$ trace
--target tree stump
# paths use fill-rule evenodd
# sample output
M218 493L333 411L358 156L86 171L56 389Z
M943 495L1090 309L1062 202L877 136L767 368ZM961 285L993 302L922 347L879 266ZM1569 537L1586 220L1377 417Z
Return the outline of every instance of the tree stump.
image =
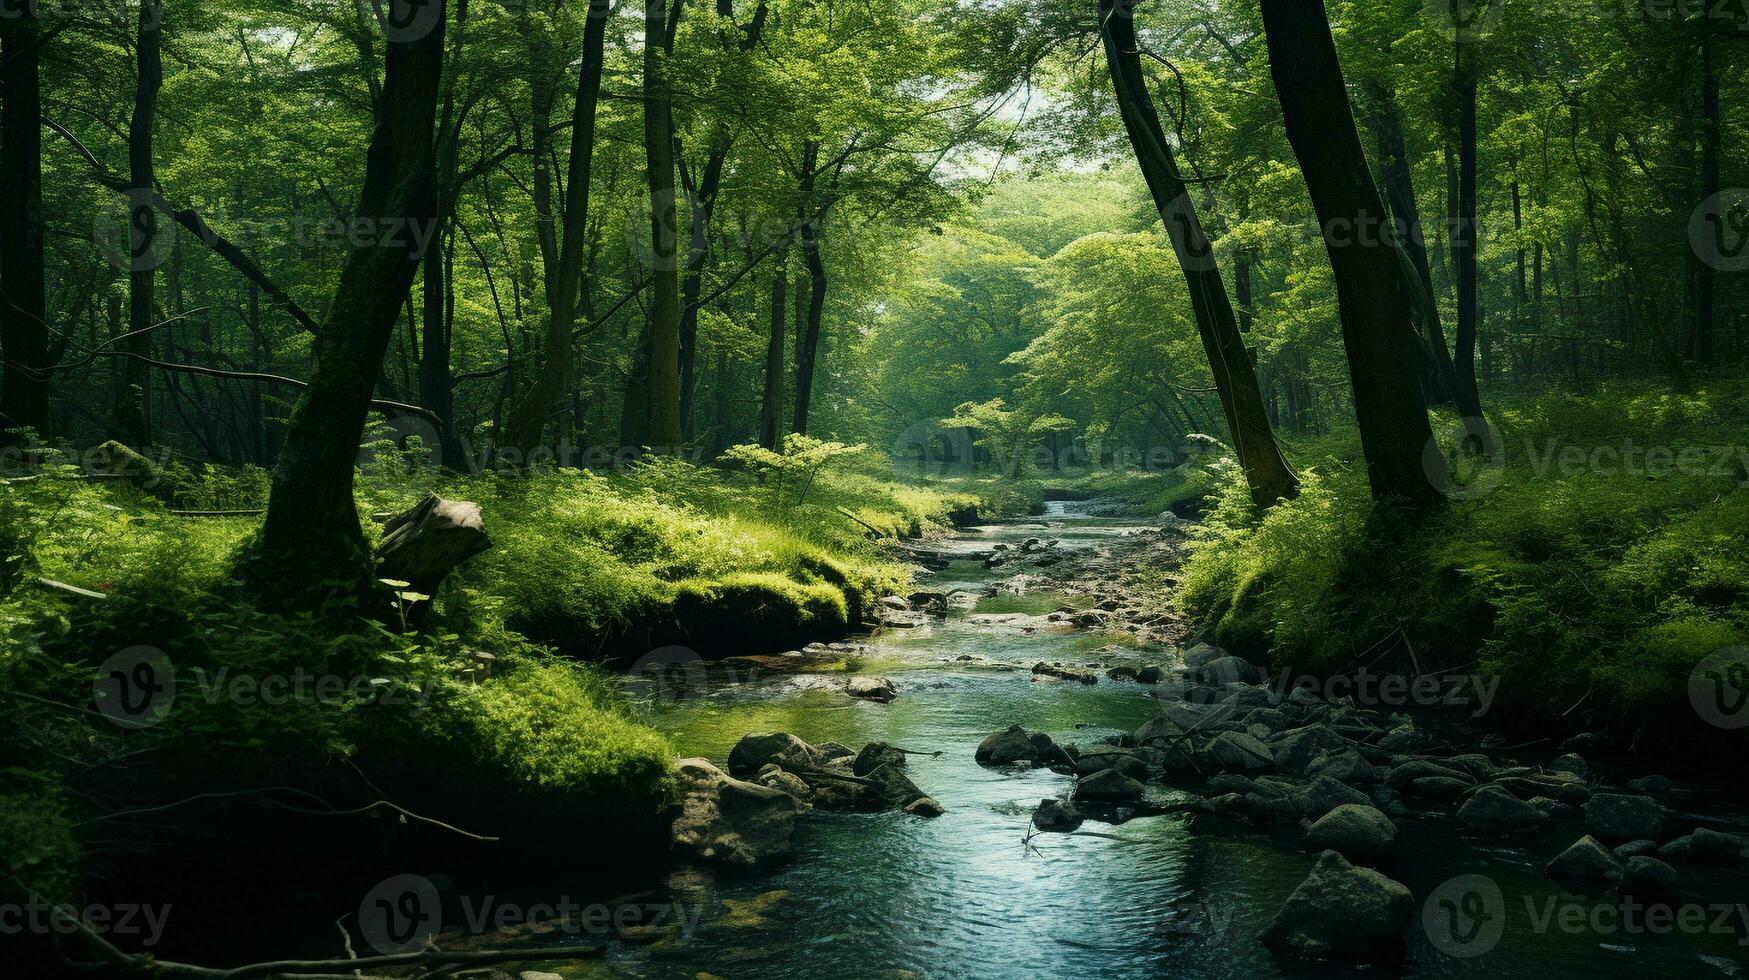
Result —
M429 494L415 506L389 519L384 526L382 538L374 553L378 578L407 582L413 590L430 596L450 572L471 557L492 547L493 543L484 526L479 506L473 502L445 500L434 494Z

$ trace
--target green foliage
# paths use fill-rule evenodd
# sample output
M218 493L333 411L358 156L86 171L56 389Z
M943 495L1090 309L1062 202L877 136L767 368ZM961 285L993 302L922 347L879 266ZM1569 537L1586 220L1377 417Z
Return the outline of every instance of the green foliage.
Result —
M1741 529L1749 526L1749 492L1738 464L1709 450L1695 467L1619 472L1596 449L1620 450L1629 431L1639 447L1666 447L1677 460L1685 448L1735 447L1744 424L1744 382L1720 380L1687 397L1625 384L1580 401L1556 396L1510 403L1497 418L1505 462L1473 499L1456 501L1431 521L1412 522L1370 512L1359 466L1334 460L1329 472L1309 471L1302 495L1258 518L1245 502L1243 483L1231 473L1186 571L1180 602L1224 646L1308 669L1338 671L1410 642L1426 666L1464 667L1472 663L1504 679L1503 693L1533 711L1565 712L1577 703L1622 717L1646 717L1684 702L1689 673L1701 658L1749 638L1749 563L1741 547ZM1322 447L1348 462L1358 459L1357 447L1328 439Z
M842 443L819 440L797 433L792 433L784 437L780 453L755 444L747 444L731 447L721 456L722 461L740 465L761 478L770 477L774 480L774 497L780 508L787 512L790 507L805 504L819 473L835 461L864 452L867 447L861 444L849 446ZM793 501L785 495L785 482L795 488Z

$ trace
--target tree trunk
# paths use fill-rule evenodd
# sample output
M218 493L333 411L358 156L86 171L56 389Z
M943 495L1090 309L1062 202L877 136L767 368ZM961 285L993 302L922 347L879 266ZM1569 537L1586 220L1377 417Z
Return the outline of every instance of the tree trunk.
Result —
M1410 301L1395 244L1376 235L1361 233L1385 211L1361 148L1323 0L1262 0L1263 19L1276 90L1281 101L1287 133L1300 163L1322 228L1335 278L1355 409L1374 499L1402 498L1422 506L1436 503L1447 474L1423 459L1439 461L1415 371L1410 330Z
M422 258L421 235L432 231L436 217L433 129L444 58L445 2L437 0L413 10L413 23L389 25L382 103L371 140L355 220L378 230L375 240L355 244L346 257L332 306L314 345L315 364L311 379L293 410L273 481L252 579L293 606L311 606L328 586L367 582L372 570L353 495L354 467L371 397L402 301ZM288 570L301 588L286 590Z
M44 437L50 433L48 378L32 373L49 365L42 191L41 92L38 49L43 37L33 11L27 8L18 17L0 22L0 195L6 202L0 220L0 346L4 367L0 382L0 444L8 441L11 430L27 427Z
M809 291L806 318L796 343L795 394L791 431L803 435L807 433L816 363L821 335L824 304L829 285L821 253L817 229L812 221L804 219L800 231L802 256L809 275ZM810 141L805 145L800 186L801 212L805 217L810 213L815 185L819 145Z
M161 8L158 0L142 0L139 13L137 43L138 70L134 104L129 131L129 335L123 348L136 356L128 358L125 379L117 409L119 431L128 444L141 449L152 442L150 377L148 365L140 358L149 356L151 337L145 331L153 324L157 237L159 233L153 145L153 133L158 96L162 86L161 31Z
M563 243L557 245L557 276L550 276L548 321L544 347L545 358L539 375L509 413L502 445L515 451L517 466L526 461L539 443L556 408L568 401L572 387L575 321L581 288L595 129L605 51L605 28L611 12L611 0L591 0L585 28L581 69L573 118L562 229ZM553 250L551 220L547 220L548 250ZM562 438L571 436L567 426Z
M788 312L786 292L788 259L786 251L776 256L776 270L771 289L770 328L765 364L765 371L760 419L759 444L766 449L776 450L780 437L780 422L784 383L785 328Z
M1720 191L1721 113L1720 108L1720 83L1715 62L1713 37L1710 32L1704 37L1702 45L1702 173L1701 200L1712 200ZM1695 331L1695 359L1704 364L1712 360L1716 305L1716 270L1713 264L1703 261L1697 265L1697 315Z
M1130 7L1115 0L1100 0L1099 9L1105 52L1118 104L1137 160L1178 257L1189 291L1203 344L1239 463L1244 470L1254 503L1261 509L1297 494L1298 480L1277 445L1256 377L1217 264L1146 87Z
M1460 380L1448 348L1433 284L1432 272L1399 113L1394 92L1382 85L1372 87L1376 104L1375 127L1379 145L1379 169L1385 185L1383 189L1395 223L1393 228L1418 282L1410 284L1426 337L1416 335L1434 374L1426 385L1428 400L1445 400L1458 405L1465 417L1482 419L1481 406L1472 400Z
M679 338L680 312L678 277L678 204L675 193L672 93L663 60L670 51L671 26L662 0L645 0L644 103L644 140L650 208L652 276L648 317L650 352L645 389L646 407L635 445L662 451L678 451L684 446L680 415ZM677 3L675 17L681 12Z
M1477 145L1477 78L1474 47L1470 42L1460 39L1456 46L1456 88L1458 100L1459 180L1458 213L1452 241L1452 249L1458 277L1458 318L1455 363L1463 394L1471 404L1479 404L1475 365L1480 313L1478 300L1477 231L1476 221L1478 152Z

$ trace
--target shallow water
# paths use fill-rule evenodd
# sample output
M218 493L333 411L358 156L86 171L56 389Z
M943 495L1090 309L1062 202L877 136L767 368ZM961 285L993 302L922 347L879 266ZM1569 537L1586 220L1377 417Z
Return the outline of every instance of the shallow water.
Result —
M1571 824L1529 849L1497 848L1447 832L1437 820L1402 822L1405 858L1385 871L1411 888L1418 908L1401 968L1305 971L1282 965L1254 937L1307 872L1313 858L1295 848L1291 831L1275 838L1257 828L1191 835L1184 816L1151 817L1114 827L1090 821L1082 828L1116 838L1041 834L1024 844L1032 809L1042 798L1067 795L1072 779L1047 771L998 771L977 766L972 751L986 735L1016 723L1064 742L1090 743L1140 724L1157 710L1146 687L1102 679L1097 685L1032 681L1026 671L967 670L951 661L964 653L1014 663L1043 657L1085 659L1114 637L1072 632L1022 633L967 625L963 610L942 626L878 637L860 671L892 677L901 696L887 705L853 701L817 678L722 686L697 697L651 705L653 721L671 735L680 753L722 760L744 733L783 730L815 743L833 739L856 748L874 739L931 755L912 755L908 775L948 811L932 821L903 815L813 813L800 820L792 861L766 873L702 876L675 899L703 911L698 930L687 939L614 952L607 969L623 976L806 978L861 977L1264 977L1306 975L1547 977L1551 975L1723 977L1746 960L1735 935L1624 935L1590 926L1564 931L1559 908L1608 908L1614 902L1565 894L1542 873L1547 860L1583 832ZM1063 526L1010 525L957 536L950 549L961 557L926 584L931 588L982 591L996 576L974 558L994 542L1055 536L1065 548L1090 547L1128 529L1109 521L1078 519L1060 509L1044 519ZM1431 931L1421 925L1422 902L1448 878L1483 873L1502 889L1504 932L1486 955L1459 957L1485 943L1457 944L1436 906ZM1044 612L1077 599L1054 593L1038 603L993 601L989 611ZM1540 929L1536 923L1552 902L1557 916ZM1159 800L1173 799L1176 791L1151 787Z

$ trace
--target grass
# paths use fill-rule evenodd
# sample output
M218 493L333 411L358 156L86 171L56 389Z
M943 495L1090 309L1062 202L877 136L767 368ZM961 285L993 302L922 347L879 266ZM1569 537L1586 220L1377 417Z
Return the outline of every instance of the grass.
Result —
M554 655L541 641L593 652L685 638L709 652L730 652L723 639L798 645L852 629L870 597L904 589L908 573L870 542L868 525L887 535L925 535L981 504L971 492L913 487L884 479L867 463L822 472L808 500L778 494L752 476L661 460L606 477L568 471L519 478L463 477L389 466L367 476L359 486L361 514L403 508L428 491L479 502L496 546L450 577L429 619L409 629L373 622L344 605L289 617L256 610L231 581L232 559L257 528L259 517L180 518L166 510L260 507L267 485L262 472L168 467L148 493L118 482L96 482L52 460L35 479L0 483L0 680L8 709L0 718L0 846L8 869L48 895L74 897L84 868L140 853L141 842L110 823L96 843L82 829L108 812L272 784L295 787L345 804L382 789L410 806L434 806L489 826L519 822L534 840L553 838L525 816L538 812L572 825L643 842L673 803L672 747L633 716L599 668ZM142 646L161 651L177 674L175 706L151 728L124 731L93 710L93 684L112 655ZM286 697L264 698L255 682L301 676L341 678L343 691L294 686ZM248 834L244 811L228 809L223 834ZM177 813L193 827L214 814L191 805ZM98 600L41 584L40 578L99 593Z
M1476 468L1444 511L1425 520L1375 512L1368 500L1356 437L1346 432L1292 448L1308 472L1304 493L1258 519L1250 510L1237 474L1229 471L1184 576L1180 604L1219 644L1277 665L1333 674L1391 651L1402 657L1412 645L1424 664L1499 676L1504 704L1517 720L1565 725L1680 727L1696 720L1686 701L1689 675L1703 657L1749 638L1749 560L1742 543L1749 521L1749 492L1740 458L1710 449L1742 444L1749 384L1719 379L1684 397L1644 384L1615 384L1582 398L1562 394L1502 400L1492 420L1503 449L1499 465ZM1629 442L1659 451L1629 467L1617 458Z

